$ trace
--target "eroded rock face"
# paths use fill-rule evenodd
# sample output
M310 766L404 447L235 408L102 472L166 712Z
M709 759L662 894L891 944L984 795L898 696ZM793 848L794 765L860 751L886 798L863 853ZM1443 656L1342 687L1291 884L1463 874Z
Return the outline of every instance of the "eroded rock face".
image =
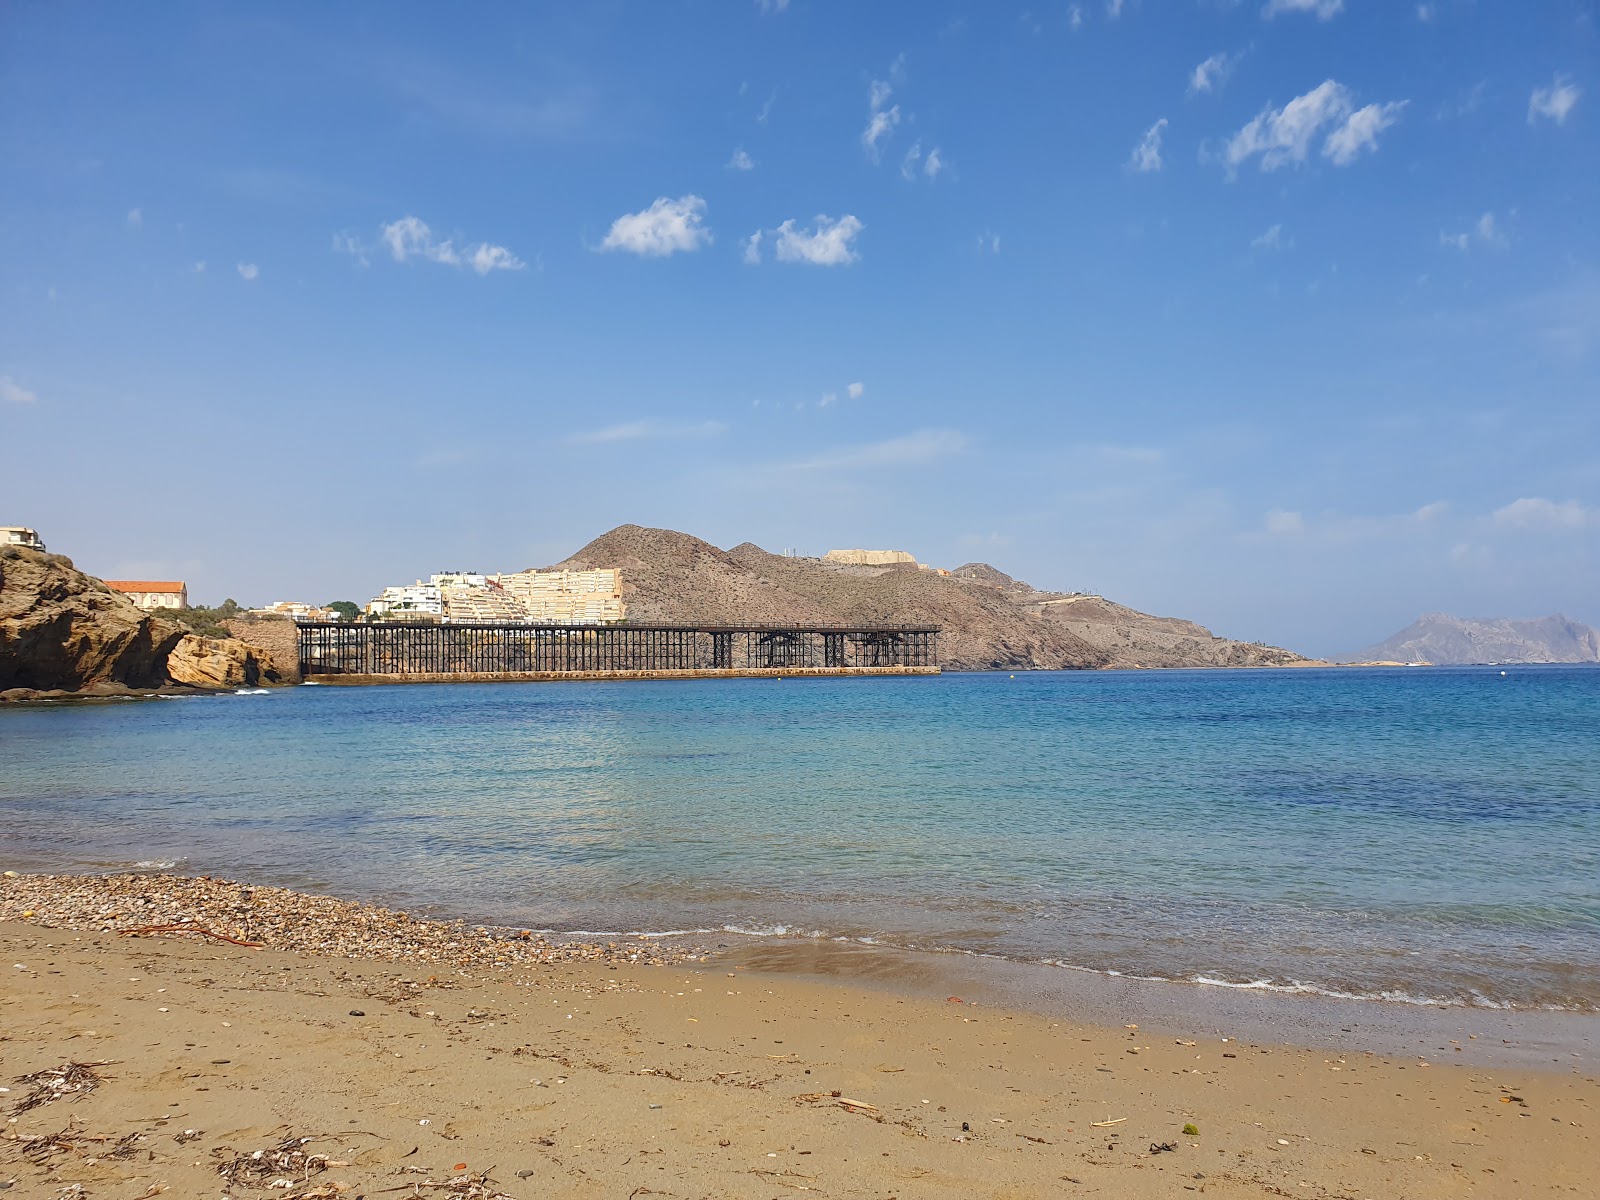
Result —
M168 655L166 670L173 682L194 687L220 689L262 686L281 682L281 676L268 652L236 639L218 639L192 634L182 638Z
M0 547L0 691L16 689L79 691L98 685L115 684L130 688L157 688L167 683L167 656L188 632L175 623L143 613L125 597L75 568L69 558L20 547Z

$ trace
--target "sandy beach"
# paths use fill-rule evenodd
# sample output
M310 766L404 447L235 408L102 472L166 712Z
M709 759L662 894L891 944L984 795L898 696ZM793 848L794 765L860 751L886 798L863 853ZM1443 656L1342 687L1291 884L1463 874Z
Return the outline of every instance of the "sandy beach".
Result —
M1442 1039L1442 1054L1405 1058L1238 1040L1162 1018L1164 1029L1095 1025L958 998L752 971L731 960L639 963L628 946L541 953L508 966L459 950L460 929L431 927L461 961L382 961L393 914L366 908L373 959L353 939L321 949L296 939L292 914L211 930L277 942L257 949L192 933L120 934L155 922L120 915L91 930L79 894L69 930L39 900L68 884L23 876L0 885L5 986L0 992L0 1108L7 1114L0 1169L9 1196L180 1196L697 1196L1028 1197L1036 1195L1382 1197L1594 1195L1599 1084L1587 1055L1539 1068L1474 1064ZM219 898L254 890L205 881ZM274 910L295 895L269 889Z

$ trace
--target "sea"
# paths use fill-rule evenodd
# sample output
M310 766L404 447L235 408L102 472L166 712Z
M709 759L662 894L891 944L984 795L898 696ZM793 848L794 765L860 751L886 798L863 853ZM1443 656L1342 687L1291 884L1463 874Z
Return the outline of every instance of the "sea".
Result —
M217 696L0 708L0 866L21 871L167 871L220 876L380 902L409 911L583 938L675 937L718 948L787 944L946 955L1204 987L1485 1009L1600 1012L1600 668L1515 668L963 673L927 677L292 688Z

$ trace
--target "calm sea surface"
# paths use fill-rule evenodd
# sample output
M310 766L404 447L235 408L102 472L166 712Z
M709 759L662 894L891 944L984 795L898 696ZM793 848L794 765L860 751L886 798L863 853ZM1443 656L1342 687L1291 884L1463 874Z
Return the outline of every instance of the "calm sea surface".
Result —
M1600 668L993 674L933 678L293 689L265 694L0 711L0 858L6 868L59 871L160 865L379 900L484 922L571 932L704 931L702 943L757 936L865 939L904 947L968 951L1131 975L1437 1002L1600 1010Z

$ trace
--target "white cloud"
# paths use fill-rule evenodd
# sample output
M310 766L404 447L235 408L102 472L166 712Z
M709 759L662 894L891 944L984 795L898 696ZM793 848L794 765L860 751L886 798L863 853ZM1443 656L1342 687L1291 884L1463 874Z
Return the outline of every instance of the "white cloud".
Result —
M1077 32L1082 26L1084 19L1081 6L1077 4L1072 4L1069 9L1069 24L1072 31Z
M143 222L143 214L141 208L133 208L126 214L126 224L131 229L137 229L142 228Z
M1284 13L1314 13L1319 20L1328 21L1343 9L1343 0L1269 0L1262 11L1264 16L1269 18Z
M617 218L601 245L602 250L624 250L647 257L663 257L679 252L691 252L712 241L711 231L703 226L706 201L695 195L686 195L676 200L660 197L648 209Z
M784 262L831 266L856 262L860 255L853 250L852 244L865 225L853 215L846 215L834 220L822 215L817 217L813 229L797 229L793 219L783 222L775 231L777 259Z
M1349 89L1331 78L1276 110L1268 106L1229 140L1222 155L1231 172L1252 157L1259 155L1261 171L1272 171L1286 165L1304 163L1313 141L1327 128L1321 154L1338 166L1350 165L1363 150L1376 149L1377 135L1395 122L1408 101L1372 104L1355 111Z
M483 243L458 249L452 239L438 240L428 224L415 216L409 215L380 226L380 238L396 262L404 263L414 258L449 266L469 267L481 276L496 270L521 270L526 265L506 247ZM352 254L363 265L368 265L367 248L352 234L335 235L334 244L337 250Z
M833 392L827 392L822 395L819 401L819 408L825 408L831 406L836 403L838 398L837 393Z
M942 158L941 149L936 146L928 154L923 166L923 172L930 179L936 178L947 165Z
M404 262L413 257L417 257L447 265L459 265L460 260L451 240L437 241L427 223L414 216L407 216L380 226L380 235L396 262Z
M1106 10L1108 18L1114 20L1120 17L1124 6L1125 0L1106 0Z
M672 423L651 419L645 419L613 425L593 430L576 432L566 438L570 444L591 445L632 441L701 438L719 436L727 431L727 425L711 420L695 423Z
M900 173L904 179L911 181L916 178L918 163L922 154L921 140L917 140L908 150L902 161Z
M1378 134L1396 122L1409 101L1401 101L1382 104L1370 104L1351 114L1340 127L1331 132L1323 147L1323 154L1339 166L1348 166L1365 150L1376 151Z
M1146 132L1131 156L1128 165L1134 170L1140 172L1151 172L1158 171L1162 168L1161 148L1162 132L1169 122L1163 117L1154 123Z
M758 265L761 261L761 244L764 235L762 231L758 230L743 241L742 261L748 265Z
M204 260L200 260L195 263L193 268L196 274L205 273L207 264Z
M1480 216L1472 230L1453 234L1440 232L1440 244L1464 251L1468 250L1472 244L1476 243L1502 250L1509 245L1509 240L1504 233L1500 231L1493 213L1487 212Z
M1416 5L1416 19L1421 22L1428 22L1432 20L1436 12L1435 5L1428 3L1420 3Z
M348 254L357 260L360 266L365 267L370 266L370 260L368 256L368 249L355 234L347 232L333 234L332 245L335 252Z
M483 243L473 248L468 263L474 271L480 275L485 275L495 270L515 270L522 269L524 264L505 247Z
M1445 515L1449 508L1448 502L1442 501L1437 501L1422 505L1412 513L1413 519L1420 523L1427 524Z
M871 159L876 162L881 160L881 143L899 123L901 118L899 106L895 105L885 109L875 109L870 113L868 124L861 136L862 145Z
M749 154L742 148L736 148L726 166L727 170L748 171L753 170L756 164Z
M1271 534L1288 536L1297 535L1304 531L1304 519L1300 512L1291 510L1273 509L1266 514L1266 531Z
M1554 121L1558 125L1563 124L1581 96L1581 90L1562 75L1557 74L1549 87L1534 89L1530 97L1528 112L1528 122L1533 125L1539 117Z
M256 263L237 263L236 269L241 278L247 281L253 281L257 279L259 275L259 269Z
M881 161L882 144L901 122L900 106L889 104L895 85L904 81L905 54L900 54L891 64L889 73L890 81L874 79L869 84L869 120L861 136L861 143L870 160L876 163Z
M1520 498L1492 513L1492 521L1496 527L1506 529L1540 529L1560 531L1576 531L1591 525L1600 526L1600 509L1588 507L1573 498L1563 502L1555 502L1544 498Z
M986 231L978 235L977 242L979 254L986 253L996 254L1000 253L1001 243L1000 235L991 231Z
M1219 52L1212 55L1194 68L1190 76L1187 90L1189 95L1214 92L1224 84L1239 61L1240 55L1231 55L1225 52Z
M2 375L0 379L0 399L8 403L23 404L35 404L38 400L37 394L21 385L8 375Z
M847 385L846 391L849 398L853 400L858 399L864 394L864 384L860 382L853 382Z
M839 448L811 459L789 464L791 470L840 470L926 464L956 455L965 450L969 443L968 436L957 431L929 429L879 442Z
M756 6L762 13L770 15L784 12L788 8L790 0L756 0Z
M1279 250L1285 246L1282 223L1272 226L1259 236L1252 240L1251 247L1258 250Z

